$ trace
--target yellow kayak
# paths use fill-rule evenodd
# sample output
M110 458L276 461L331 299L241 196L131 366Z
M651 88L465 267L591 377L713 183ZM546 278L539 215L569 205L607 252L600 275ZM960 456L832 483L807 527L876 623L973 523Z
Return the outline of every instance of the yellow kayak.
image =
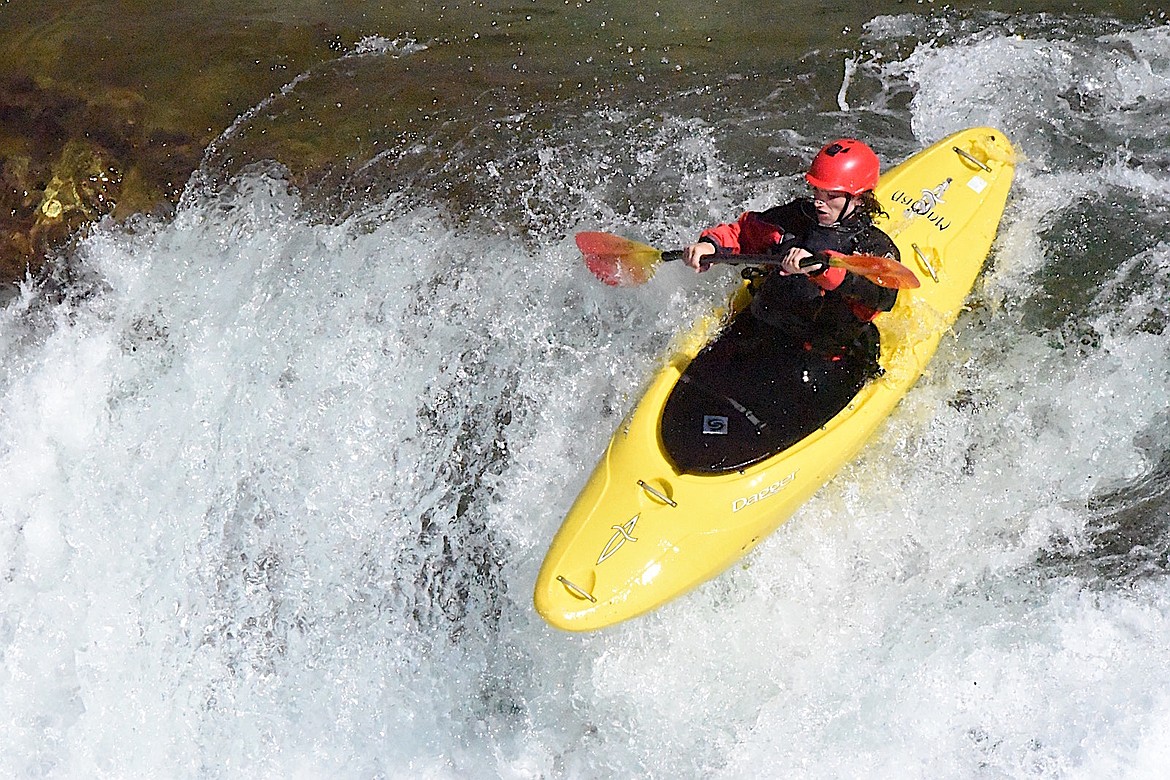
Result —
M867 382L832 418L778 453L724 473L681 472L664 448L661 424L664 408L691 361L718 332L725 319L717 312L705 318L677 345L645 393L614 434L605 453L553 539L536 581L534 599L536 609L552 626L573 631L595 630L646 613L722 572L786 520L845 463L852 459L920 376L943 335L954 322L981 269L997 231L1013 177L1015 153L1009 140L995 128L972 128L945 138L882 175L876 194L888 214L876 222L897 243L903 260L922 280L921 288L901 291L894 309L877 317L882 375ZM731 301L732 312L745 305L749 296L742 288Z

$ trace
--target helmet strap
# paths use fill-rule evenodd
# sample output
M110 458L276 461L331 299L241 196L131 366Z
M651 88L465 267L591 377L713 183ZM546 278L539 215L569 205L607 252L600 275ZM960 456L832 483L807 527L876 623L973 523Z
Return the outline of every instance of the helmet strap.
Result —
M838 223L843 222L850 214L855 201L855 196L851 193L847 193L847 199L838 218Z
M852 194L846 193L846 200L833 224L835 226L841 225L850 213L850 208L854 202L854 197Z

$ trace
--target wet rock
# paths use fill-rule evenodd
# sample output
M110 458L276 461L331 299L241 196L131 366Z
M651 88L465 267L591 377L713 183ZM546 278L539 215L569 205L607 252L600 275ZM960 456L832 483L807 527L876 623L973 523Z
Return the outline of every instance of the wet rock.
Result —
M38 276L47 259L95 220L109 214L120 219L131 214L169 209L175 203L207 140L165 128L146 127L143 98L131 90L113 87L99 94L82 96L25 76L0 79L0 255L0 284L8 285L30 273Z

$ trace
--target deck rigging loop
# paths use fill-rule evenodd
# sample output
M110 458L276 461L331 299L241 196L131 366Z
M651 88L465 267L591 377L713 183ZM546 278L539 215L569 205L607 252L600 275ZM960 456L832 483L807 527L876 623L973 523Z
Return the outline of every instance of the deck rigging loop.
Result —
M561 575L558 575L556 578L564 587L574 594L581 598L586 599L592 603L596 603L596 598L582 588Z
M986 172L991 172L992 169L984 162L976 158L969 153L956 146L951 149L959 155Z
M673 508L677 508L677 502L676 502L640 478L637 483L642 489L656 498Z
M912 248L917 258L922 266L929 274L934 282L939 282L936 270L926 255L916 242L911 244Z

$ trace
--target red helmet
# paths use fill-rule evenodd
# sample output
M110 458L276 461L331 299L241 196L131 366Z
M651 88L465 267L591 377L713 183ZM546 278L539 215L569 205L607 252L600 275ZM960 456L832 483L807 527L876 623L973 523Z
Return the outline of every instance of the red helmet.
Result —
M880 170L880 163L876 154L867 144L854 139L839 139L824 146L815 157L805 177L808 183L815 188L857 195L873 189L877 186Z

